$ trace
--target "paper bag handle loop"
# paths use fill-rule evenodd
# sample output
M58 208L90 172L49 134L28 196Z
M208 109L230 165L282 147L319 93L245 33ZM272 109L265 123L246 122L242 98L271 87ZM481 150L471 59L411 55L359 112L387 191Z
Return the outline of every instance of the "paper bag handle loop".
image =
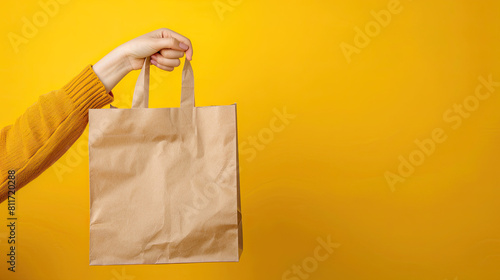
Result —
M150 57L147 57L144 61L144 63L135 86L132 104L132 108L148 108L149 100L150 67ZM186 57L184 64L182 75L181 106L187 108L195 106L194 97L194 77L192 68L189 59L188 61Z

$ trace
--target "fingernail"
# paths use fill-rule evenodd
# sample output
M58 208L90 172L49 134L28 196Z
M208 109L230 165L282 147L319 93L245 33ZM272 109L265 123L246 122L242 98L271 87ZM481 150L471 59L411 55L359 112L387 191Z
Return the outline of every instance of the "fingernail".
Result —
M179 47L185 50L186 50L190 47L189 46L181 42L179 43Z

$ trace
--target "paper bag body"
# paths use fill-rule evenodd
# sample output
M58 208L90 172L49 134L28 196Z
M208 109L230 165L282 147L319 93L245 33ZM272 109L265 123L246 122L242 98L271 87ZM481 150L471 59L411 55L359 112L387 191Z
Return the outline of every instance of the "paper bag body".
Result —
M193 107L188 110L184 108L93 109L89 113L90 222L90 265L98 265L238 261L242 248L241 216L239 194L239 174L236 117L236 105L223 106Z

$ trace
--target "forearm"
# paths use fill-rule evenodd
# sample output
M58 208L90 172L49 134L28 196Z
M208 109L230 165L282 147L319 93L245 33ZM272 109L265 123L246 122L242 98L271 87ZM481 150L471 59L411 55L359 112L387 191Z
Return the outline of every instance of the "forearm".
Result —
M16 170L16 189L20 188L35 178L62 156L79 137L86 127L88 119L88 109L93 108L100 108L114 100L106 91L104 86L89 65L78 75L61 89L40 96L37 102L30 107L11 125L0 130L0 202L5 200L7 196L7 170Z

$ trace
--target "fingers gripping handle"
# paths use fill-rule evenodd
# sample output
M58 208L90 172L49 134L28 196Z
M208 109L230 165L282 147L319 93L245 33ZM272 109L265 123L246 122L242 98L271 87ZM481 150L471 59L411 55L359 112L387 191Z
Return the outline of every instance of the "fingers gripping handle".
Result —
M132 108L148 108L149 98L150 69L150 57L147 57L145 60L137 81L135 87L132 104ZM195 107L194 96L194 77L192 68L189 60L185 59L182 75L181 105L181 107Z

